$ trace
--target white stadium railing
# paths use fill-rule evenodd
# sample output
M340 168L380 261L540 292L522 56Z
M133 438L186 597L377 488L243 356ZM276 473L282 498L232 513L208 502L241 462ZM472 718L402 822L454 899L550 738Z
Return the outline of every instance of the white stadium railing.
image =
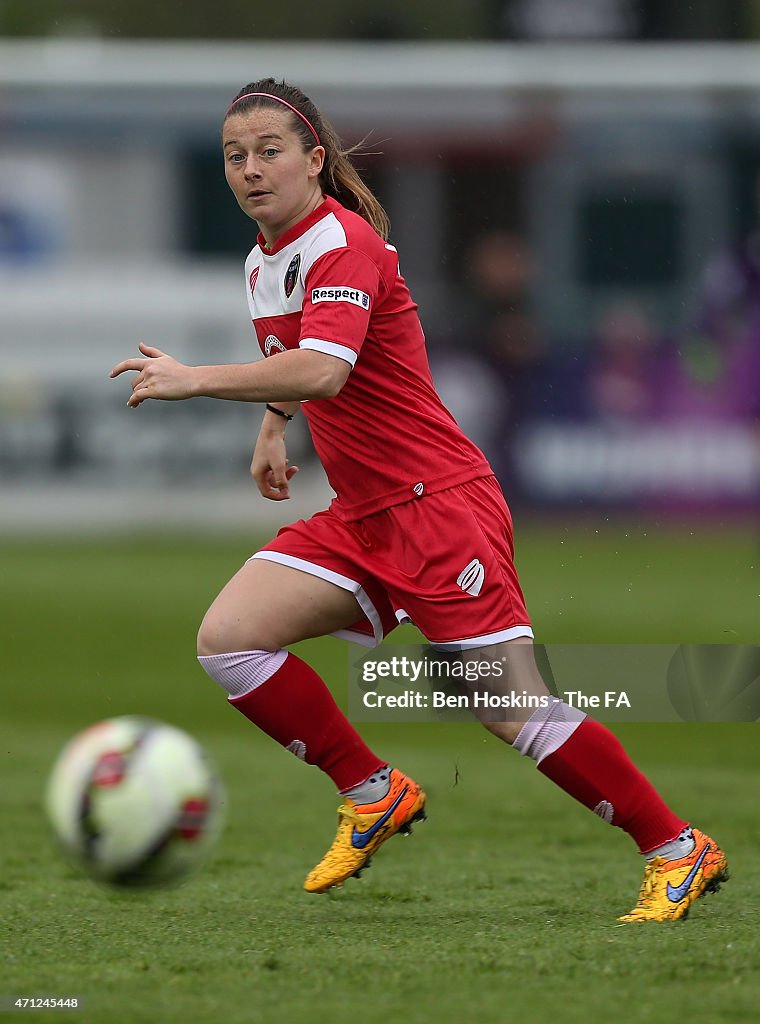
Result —
M76 88L99 91L105 88L163 89L180 95L183 90L197 88L229 90L249 68L284 77L311 87L340 90L350 102L351 94L366 89L397 98L399 93L434 89L449 92L459 89L662 90L677 91L760 90L760 45L753 43L691 43L539 44L428 42L219 42L215 43L142 41L122 42L94 38L77 40L25 40L0 42L0 86L26 88Z

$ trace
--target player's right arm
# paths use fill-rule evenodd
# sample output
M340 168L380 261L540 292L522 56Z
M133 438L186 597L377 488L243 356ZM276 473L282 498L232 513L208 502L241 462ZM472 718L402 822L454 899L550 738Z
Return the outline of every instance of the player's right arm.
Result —
M262 495L270 500L281 501L289 498L289 481L298 471L298 467L288 465L285 437L285 429L289 420L266 409L253 454L251 466L251 473ZM300 402L278 402L275 406L292 417L298 409Z

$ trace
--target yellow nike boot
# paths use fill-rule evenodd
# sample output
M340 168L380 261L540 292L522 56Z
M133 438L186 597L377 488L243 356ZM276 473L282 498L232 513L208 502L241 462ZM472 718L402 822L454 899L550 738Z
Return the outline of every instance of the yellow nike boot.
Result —
M391 769L389 790L383 798L374 803L358 804L346 796L338 810L338 827L335 840L319 864L314 867L305 880L304 889L311 893L322 893L333 887L339 887L351 876L359 877L362 869L369 866L370 859L383 843L397 833L410 834L412 822L425 819L426 795L417 783L396 769Z
M618 918L622 922L672 921L686 918L692 904L706 892L716 892L723 881L727 881L729 876L726 856L714 840L697 829L693 829L694 847L690 854L674 860L656 857L647 864L638 900L631 912Z

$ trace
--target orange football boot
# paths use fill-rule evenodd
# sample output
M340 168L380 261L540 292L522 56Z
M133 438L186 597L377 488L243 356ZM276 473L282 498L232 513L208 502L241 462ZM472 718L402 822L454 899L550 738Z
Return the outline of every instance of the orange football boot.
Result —
M333 887L339 887L351 876L359 877L362 869L368 867L372 856L384 842L399 832L406 835L412 833L411 824L426 817L425 809L426 795L417 783L396 769L391 769L389 791L383 799L370 804L358 804L346 796L338 810L338 827L335 840L319 864L314 867L305 880L304 889L311 893L323 893Z
M647 864L638 900L633 910L617 919L622 922L660 922L686 919L692 904L706 892L716 892L729 876L726 856L714 840L697 829L693 829L695 847L689 855L673 860L657 857Z

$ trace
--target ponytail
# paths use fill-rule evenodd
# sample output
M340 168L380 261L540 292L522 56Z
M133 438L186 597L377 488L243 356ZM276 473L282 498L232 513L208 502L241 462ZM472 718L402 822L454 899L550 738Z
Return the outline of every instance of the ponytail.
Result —
M331 124L322 117L321 124L321 140L326 152L325 163L321 175L324 190L344 205L364 218L382 238L387 241L390 233L390 222L386 211L371 190L362 179L350 158L351 154L360 151L362 143L347 150L341 148L340 141Z

